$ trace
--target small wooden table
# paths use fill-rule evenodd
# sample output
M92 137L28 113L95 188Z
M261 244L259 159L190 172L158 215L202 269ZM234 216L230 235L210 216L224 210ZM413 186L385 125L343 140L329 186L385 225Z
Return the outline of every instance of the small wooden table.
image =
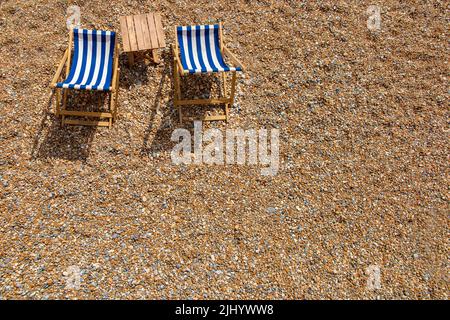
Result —
M134 62L134 52L149 50L151 50L152 56L155 63L160 63L156 50L156 49L165 47L165 39L161 21L161 17L159 13L148 13L146 14L128 16L124 16L120 17L120 21L124 52L126 52L128 56L128 61L131 66Z

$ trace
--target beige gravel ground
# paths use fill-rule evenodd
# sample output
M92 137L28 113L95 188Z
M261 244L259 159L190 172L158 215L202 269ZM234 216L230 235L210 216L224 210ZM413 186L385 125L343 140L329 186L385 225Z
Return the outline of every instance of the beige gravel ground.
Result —
M249 69L239 80L238 92L229 123L205 124L205 128L280 128L280 172L274 177L264 177L256 166L173 165L170 158L172 130L179 127L172 102L171 57L169 47L162 53L163 63L158 66L141 62L129 69L121 56L120 117L113 128L60 127L51 107L51 92L48 86L68 41L65 20L66 1L22 1L0 0L0 298L156 299L203 298L346 299L351 298L448 299L449 197L448 186L448 1L113 1L74 1L81 7L82 27L119 31L119 16L155 10L161 12L168 44L173 43L173 26L224 21L226 42ZM368 31L366 8L373 3L381 6L381 31ZM381 288L368 290L366 268L377 265L381 272ZM80 288L67 287L71 266L81 272ZM192 90L206 83L187 84Z

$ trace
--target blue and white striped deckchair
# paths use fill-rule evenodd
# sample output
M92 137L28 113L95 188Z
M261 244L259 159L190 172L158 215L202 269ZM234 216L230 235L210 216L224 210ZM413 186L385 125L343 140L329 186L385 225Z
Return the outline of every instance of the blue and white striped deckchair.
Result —
M56 88L57 92L57 114L62 116L63 123L76 124L86 124L110 126L115 115L118 85L118 55L117 48L116 33L109 31L78 29L72 29L70 33L69 47L66 52L58 70L51 84L51 88ZM99 91L107 91L115 93L111 97L110 106L111 112L94 112L72 111L65 110L67 97L67 90L62 89L96 90ZM65 116L78 116L89 117L108 118L107 122L98 121L88 122L90 121L65 120ZM62 110L59 110L60 98L58 89L63 90L64 94L63 105ZM63 82L61 74L65 63L66 67L66 78ZM73 58L71 64L71 56L72 38L74 43Z
M188 71L190 73L203 73L225 71L241 71L241 67L230 67L224 62L220 45L219 34L220 25L200 25L198 26L181 26L177 27L177 37L180 50L183 69Z
M66 79L62 82L57 83L57 88L83 89L90 90L110 90L113 66L113 60L115 45L115 32L80 29L73 29L74 51L73 60L70 72Z
M244 67L223 43L222 30L222 23L214 25L180 26L176 27L176 42L174 48L174 74L175 94L174 105L179 107L179 119L181 124L183 119L181 107L186 105L209 104L225 104L225 115L206 116L201 119L206 121L219 120L228 120L228 107L233 104L234 98L237 71L244 71ZM205 99L183 100L181 97L180 80L180 75L210 73L223 72L223 97L215 99ZM225 72L232 72L232 79L230 97L225 97L227 93ZM229 66L224 60L224 56L227 56L236 66Z

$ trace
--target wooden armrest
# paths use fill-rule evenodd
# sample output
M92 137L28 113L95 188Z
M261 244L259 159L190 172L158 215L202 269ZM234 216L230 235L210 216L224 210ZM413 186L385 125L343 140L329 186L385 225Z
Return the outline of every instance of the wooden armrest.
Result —
M60 78L62 71L63 68L68 58L69 54L69 49L66 49L66 50L63 57L60 62L57 70L54 76L50 85L51 88L55 88L59 78Z
M180 74L184 74L188 73L188 71L184 69L179 58L179 53L178 49L174 46L173 45L173 50L174 58L180 72Z
M242 71L245 71L246 68L224 44L223 49L223 53L230 58L231 61L242 69Z

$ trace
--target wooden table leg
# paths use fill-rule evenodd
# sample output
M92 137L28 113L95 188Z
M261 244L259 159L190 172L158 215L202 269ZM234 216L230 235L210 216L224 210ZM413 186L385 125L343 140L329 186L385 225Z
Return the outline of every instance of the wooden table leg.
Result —
M127 53L128 57L128 62L129 66L132 66L134 63L134 56L133 52L129 52Z
M160 63L160 60L157 52L156 49L151 50L152 52L152 56L155 63L158 64Z

